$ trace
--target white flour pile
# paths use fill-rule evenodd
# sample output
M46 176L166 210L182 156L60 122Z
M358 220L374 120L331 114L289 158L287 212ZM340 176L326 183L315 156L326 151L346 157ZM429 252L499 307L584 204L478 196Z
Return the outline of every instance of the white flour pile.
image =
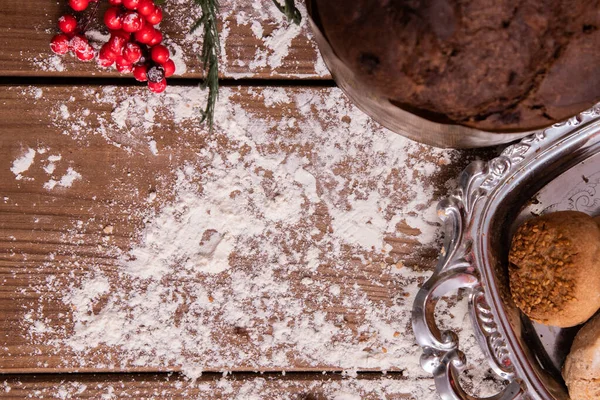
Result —
M115 265L69 257L35 289L40 297L26 309L22 328L28 342L47 345L62 359L60 367L80 369L181 369L186 376L197 379L206 370L285 370L292 366L300 370L344 370L350 375L361 370L402 370L404 379L377 383L387 393L406 393L419 400L436 399L431 378L419 366L420 351L413 338L410 319L412 301L420 283L431 274L411 268L423 262L419 255L436 245L437 224L432 180L442 167L452 163L459 153L422 146L379 127L347 101L339 89L223 88L217 109L215 134L197 132L199 111L205 103L204 93L194 88L170 88L160 97L143 90L85 89L99 111L85 108L69 94L49 102L55 130L71 138L76 149L101 141L120 157L152 158L165 156L164 191L141 193L127 211L135 221L143 221L128 251L111 244L112 226L103 229L105 254L117 256ZM337 399L355 399L377 381L333 382L325 392ZM459 328L469 320L464 302L439 305L442 323ZM13 174L19 179L41 155L26 142L14 157ZM54 181L53 185L89 185L84 166ZM468 332L463 330L461 340L475 366L486 363ZM43 310L46 303L67 311L50 320ZM34 89L23 94L40 107L46 99ZM474 370L474 382L481 382L488 374L486 370ZM47 158L57 149L46 149L43 167L60 160ZM498 387L489 385L472 391L482 394L491 393ZM73 231L73 238L89 224L84 220ZM47 186L49 182L23 181L29 185ZM51 254L45 269L57 264ZM73 267L82 273L69 274Z

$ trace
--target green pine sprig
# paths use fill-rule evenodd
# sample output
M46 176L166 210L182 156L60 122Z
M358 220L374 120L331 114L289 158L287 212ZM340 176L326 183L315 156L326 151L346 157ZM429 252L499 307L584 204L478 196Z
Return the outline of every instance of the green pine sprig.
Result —
M206 75L200 86L204 89L208 88L208 97L205 109L202 113L202 117L201 122L206 121L212 133L214 122L214 112L219 90L218 60L220 52L220 47L217 17L219 10L219 5L218 0L194 0L195 4L201 8L201 15L191 27L191 32L195 32L198 29L203 28L203 42L201 54L199 56L201 61Z
M194 23L191 28L191 33L203 27L203 42L201 54L199 56L205 72L205 78L201 84L202 89L208 88L208 97L205 109L202 113L201 123L206 121L211 132L213 131L215 106L218 98L219 84L218 62L220 51L220 47L217 17L219 10L219 5L218 0L193 0L196 5L200 7L201 11L201 16ZM275 5L288 19L296 24L300 24L301 20L301 15L299 10L295 6L295 0L286 0L283 6L276 0L272 0Z

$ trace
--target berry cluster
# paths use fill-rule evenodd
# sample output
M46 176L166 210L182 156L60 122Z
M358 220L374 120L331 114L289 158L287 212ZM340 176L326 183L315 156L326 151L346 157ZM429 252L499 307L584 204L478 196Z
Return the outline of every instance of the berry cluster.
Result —
M162 20L162 10L154 4L154 0L108 0L110 6L103 16L104 23L110 32L110 38L108 42L103 44L97 55L98 64L103 67L110 67L115 65L117 70L122 73L132 73L137 81L147 81L150 90L157 93L164 91L167 85L166 79L175 73L175 64L170 58L169 50L161 43L163 38L161 32L154 27ZM80 27L76 18L72 15L63 15L58 22L58 26L62 33L53 37L50 44L52 51L58 54L65 54L71 51L82 61L88 61L96 57L96 52L84 34L85 28ZM69 0L70 7L75 11L82 11L88 8L90 2L95 2L99 0Z

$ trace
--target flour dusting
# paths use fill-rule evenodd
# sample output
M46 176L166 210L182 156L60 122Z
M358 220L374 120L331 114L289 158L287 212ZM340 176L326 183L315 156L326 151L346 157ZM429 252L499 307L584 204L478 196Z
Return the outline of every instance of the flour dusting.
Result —
M382 393L402 393L419 400L436 398L431 378L419 365L421 350L411 334L411 301L430 272L422 267L434 262L431 252L439 247L435 188L438 171L453 164L460 152L423 146L381 128L349 103L338 88L223 88L216 110L216 127L211 136L199 124L206 93L195 88L171 87L159 97L136 87L126 91L109 88L82 90L86 98L94 99L92 110L79 108L77 99L66 96L48 103L54 129L78 149L99 148L139 165L143 174L160 164L160 173L150 186L137 184L135 169L102 189L104 196L132 199L105 211L110 215L126 215L119 223L99 224L95 217L74 220L56 254L39 264L47 273L46 280L31 285L39 297L29 306L22 321L23 334L31 344L44 344L55 355L53 367L90 370L157 369L182 371L189 379L199 379L204 371L310 369L343 371L349 379L362 370L402 371L402 381L360 381L351 379L327 385L328 398L354 398L372 389ZM78 161L77 168L59 169L64 159L48 148L41 164L54 186L94 185L86 178L97 166ZM467 355L476 365L485 363L469 331L460 326L468 320L465 301L441 301L438 312L441 324L461 323L458 327ZM491 381L491 385L471 388L476 393L493 393L499 386L485 367L468 375L475 381ZM99 256L81 258L72 243L87 243L83 235L97 237ZM259 393L264 382L257 380L245 388L231 387L242 399L248 393ZM45 303L63 311L51 321L44 314ZM119 234L132 231L128 244L119 243Z

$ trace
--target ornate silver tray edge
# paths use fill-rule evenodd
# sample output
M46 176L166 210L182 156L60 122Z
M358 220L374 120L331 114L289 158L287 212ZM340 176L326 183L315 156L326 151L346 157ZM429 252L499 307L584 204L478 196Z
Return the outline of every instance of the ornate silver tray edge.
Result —
M489 229L489 217L498 198L509 194L514 181L529 173L528 167L533 164L541 165L568 152L585 147L592 136L598 136L596 127L600 124L600 106L598 105L568 120L533 134L506 148L500 156L488 162L474 162L460 175L458 189L438 205L438 214L443 223L445 238L441 254L432 277L424 283L416 297L413 306L413 329L418 343L423 349L421 364L424 369L433 375L438 392L443 399L463 400L475 398L467 394L460 385L458 375L466 366L466 357L459 347L457 334L452 331L440 331L434 319L435 305L441 297L462 288L468 290L468 303L475 334L482 349L486 355L495 374L509 382L504 390L488 399L495 400L529 399L544 400L551 398L525 360L525 356L514 339L514 333L506 329L508 324L500 303L500 296L491 282L493 273L485 249L485 241L490 239L485 229Z

